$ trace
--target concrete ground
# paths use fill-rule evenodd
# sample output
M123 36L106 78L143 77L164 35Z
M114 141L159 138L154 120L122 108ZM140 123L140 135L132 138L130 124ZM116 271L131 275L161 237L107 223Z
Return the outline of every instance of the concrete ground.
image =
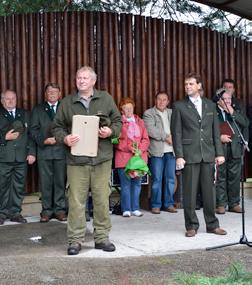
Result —
M192 238L185 238L183 210L179 208L178 213L174 214L163 212L159 215L154 215L147 211L143 211L144 217L136 217L124 218L121 216L111 215L112 225L112 230L110 236L111 241L115 243L117 250L111 253L107 253L99 250L95 250L92 235L93 230L92 221L87 223L87 232L86 241L84 246L78 257L89 258L109 258L165 255L199 249L207 249L205 248L239 241L242 230L242 215L228 212L224 215L217 215L220 221L220 225L229 233L225 236L220 236L206 233L202 209L197 212L200 222L200 228L197 235ZM48 256L66 256L66 223L55 220L51 220L48 224L43 224L39 223L39 213L40 208L36 204L37 214L30 215L24 211L24 215L28 220L28 224L19 225L7 220L4 225L0 227L0 238L1 242L0 249L1 255L5 254L8 255L23 253L32 250L39 251L41 247L49 251L43 250L42 254ZM252 239L252 199L246 198L245 203L245 233L248 239Z
M242 222L240 214L228 213L219 217L221 226L229 232L227 236L218 236L206 233L202 210L197 211L201 226L195 238L185 238L184 233L184 225L183 210L179 209L177 215L163 212L159 215L154 215L144 210L144 216L140 218L135 217L127 218L111 215L112 224L111 239L116 245L117 250L111 253L107 253L100 250L95 250L92 234L92 221L87 224L87 232L85 245L78 256L69 256L65 253L67 248L66 233L66 223L53 220L46 224L41 224L38 219L41 206L37 196L27 196L23 208L23 214L28 220L28 224L17 224L7 221L0 229L0 285L66 285L70 284L77 285L154 285L168 285L177 284L174 280L174 274L181 272L193 273L197 272L209 275L220 275L224 273L227 267L235 263L240 262L246 266L248 270L252 268L252 255L250 247L238 245L219 250L205 251L206 247L210 247L228 243L239 242L242 231ZM252 199L246 196L245 205L245 222L247 239L252 241Z

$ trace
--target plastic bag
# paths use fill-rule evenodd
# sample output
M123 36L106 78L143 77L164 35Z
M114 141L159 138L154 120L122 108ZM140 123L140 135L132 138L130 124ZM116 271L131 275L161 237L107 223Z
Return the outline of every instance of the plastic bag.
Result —
M139 149L136 149L135 153L134 154L129 160L126 166L125 165L125 170L124 170L126 174L129 178L134 178L141 177L147 174L151 175L150 171L145 161L141 158Z

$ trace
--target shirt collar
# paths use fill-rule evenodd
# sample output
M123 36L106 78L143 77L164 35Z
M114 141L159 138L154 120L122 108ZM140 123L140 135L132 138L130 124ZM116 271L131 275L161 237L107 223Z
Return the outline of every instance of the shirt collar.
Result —
M197 98L191 97L189 96L190 101L194 104L197 104L202 102L202 100L200 96L195 97Z
M58 101L53 104L48 102L47 102L50 107L52 106L56 107L58 103Z

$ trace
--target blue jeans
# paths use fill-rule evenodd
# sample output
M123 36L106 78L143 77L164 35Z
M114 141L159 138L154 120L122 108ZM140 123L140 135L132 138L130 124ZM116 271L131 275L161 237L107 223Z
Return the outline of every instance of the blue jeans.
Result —
M127 211L133 211L138 210L140 209L139 204L139 200L141 189L141 178L128 178L125 173L123 168L118 168L118 174L120 179L121 195L121 208L122 212Z
M166 208L174 206L174 201L173 194L174 196L175 178L175 158L172 152L164 153L164 157L151 157L149 161L150 170L152 175L151 178L152 183L151 194L151 208L162 208L162 187L163 189L163 207Z

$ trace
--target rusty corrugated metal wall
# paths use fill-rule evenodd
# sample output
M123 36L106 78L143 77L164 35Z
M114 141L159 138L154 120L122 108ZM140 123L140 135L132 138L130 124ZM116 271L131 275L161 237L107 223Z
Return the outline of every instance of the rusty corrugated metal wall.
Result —
M180 99L184 96L183 78L186 73L196 71L202 75L206 96L210 97L216 88L220 88L221 79L228 77L235 79L238 84L238 96L244 101L245 105L252 104L252 43L206 29L180 23L124 14L116 14L97 12L72 12L62 13L54 13L17 15L6 17L0 17L0 90L13 89L18 93L18 106L30 110L35 105L43 100L43 88L47 82L51 81L59 83L64 97L74 90L75 71L82 65L92 65L98 74L97 88L108 90L118 103L122 96L129 96L134 98L136 102L136 113L142 116L142 112L154 104L154 94L159 90L166 90L171 96L173 101ZM34 189L36 182L35 178L28 188Z

